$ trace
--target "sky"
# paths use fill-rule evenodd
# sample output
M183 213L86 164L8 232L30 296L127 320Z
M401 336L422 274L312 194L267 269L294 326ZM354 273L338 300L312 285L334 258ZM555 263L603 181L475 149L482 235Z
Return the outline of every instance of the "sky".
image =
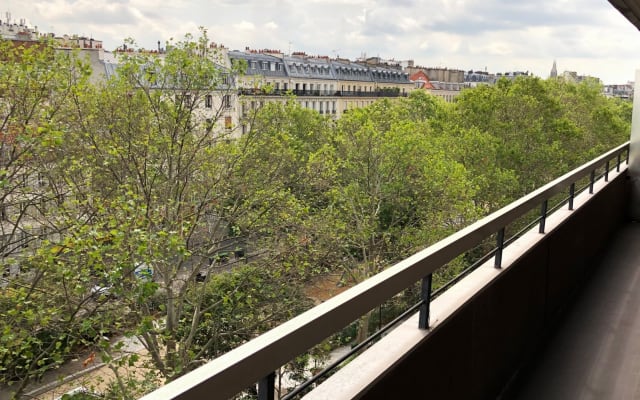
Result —
M39 31L89 36L103 41L105 49L112 50L121 45L125 38L133 38L140 47L152 49L172 38L178 40L188 33L198 35L198 27L204 27L210 39L231 49L278 49L284 52L303 51L309 54L353 59L363 56L402 61L411 59L421 66L493 72L527 71L546 79L555 59L559 74L566 70L598 77L606 84L624 83L635 79L635 70L640 68L640 32L605 0L279 0L2 0L0 4L0 18L4 23L7 10L15 21L24 17L30 26L37 26Z

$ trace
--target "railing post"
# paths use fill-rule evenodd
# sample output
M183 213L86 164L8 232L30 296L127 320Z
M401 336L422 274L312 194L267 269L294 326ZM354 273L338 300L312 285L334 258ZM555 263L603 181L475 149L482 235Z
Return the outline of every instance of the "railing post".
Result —
M275 400L275 372L270 373L270 374L263 378L258 382L258 400Z
M420 307L419 320L419 329L425 329L425 330L429 328L430 306L430 301L432 289L432 274L430 274L422 279L421 296L423 303Z
M605 165L605 175L604 173L605 182L608 182L609 178L609 171L610 163L608 160Z
M573 210L574 208L575 188L575 183L572 183L570 186L569 194L568 207L569 210Z
M547 213L548 205L548 200L545 200L542 204L541 208L541 212L539 229L539 233L543 234L544 232L545 234L545 226Z
M621 157L621 153L618 153L617 156L617 163L616 172L620 172Z
M495 257L494 267L499 269L501 268L502 256L504 245L504 240L505 228L501 228L497 233L497 245Z
M626 153L626 164L629 165L630 149L630 144L628 148L627 146Z
M594 190L595 176L595 170L591 171L590 177L589 194L593 194Z

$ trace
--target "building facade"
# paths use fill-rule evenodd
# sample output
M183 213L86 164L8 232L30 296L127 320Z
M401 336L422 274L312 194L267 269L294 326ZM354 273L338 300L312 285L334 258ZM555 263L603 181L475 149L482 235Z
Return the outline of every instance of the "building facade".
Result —
M294 52L290 56L276 50L252 50L247 48L243 51L227 51L231 63L243 63L246 67L245 75L238 78L238 92L243 116L248 110L257 107L267 101L285 101L289 95L295 96L295 101L305 108L312 109L322 114L337 118L350 109L366 106L381 98L407 96L414 86L406 72L398 65L376 64L356 62L345 59L334 59L324 56L310 56L301 52Z

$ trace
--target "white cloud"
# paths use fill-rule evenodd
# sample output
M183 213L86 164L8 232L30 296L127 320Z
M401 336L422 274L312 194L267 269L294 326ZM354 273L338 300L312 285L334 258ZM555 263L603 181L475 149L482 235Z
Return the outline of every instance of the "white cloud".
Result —
M255 30L255 26L252 22L244 21L244 20L240 22L232 25L235 29L242 31L251 31Z

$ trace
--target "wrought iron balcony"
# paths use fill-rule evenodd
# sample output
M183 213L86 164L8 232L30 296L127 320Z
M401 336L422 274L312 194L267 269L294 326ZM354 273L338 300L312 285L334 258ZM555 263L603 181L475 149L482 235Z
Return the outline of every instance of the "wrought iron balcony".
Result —
M241 96L277 96L294 95L300 97L347 97L370 98L380 98L407 97L409 93L403 93L399 91L390 89L382 89L375 91L340 91L318 90L311 90L291 89L293 90L274 89L248 88L238 89L238 94Z

